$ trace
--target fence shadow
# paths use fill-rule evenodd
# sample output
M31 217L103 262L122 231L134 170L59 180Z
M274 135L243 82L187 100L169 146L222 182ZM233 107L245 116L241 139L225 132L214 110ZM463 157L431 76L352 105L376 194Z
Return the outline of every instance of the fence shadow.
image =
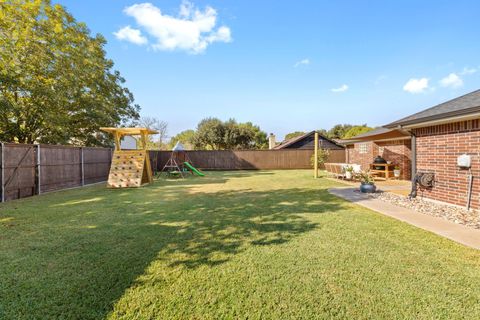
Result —
M234 259L236 255L253 246L266 246L279 245L313 229L323 227L307 218L312 214L332 213L342 208L342 201L328 194L326 190L294 188L269 191L235 190L190 194L193 181L183 181L185 188L149 188L115 192L97 187L70 194L66 197L44 196L40 203L29 201L24 202L19 224L11 232L25 233L21 221L30 232L21 238L8 236L12 249L6 253L9 259L2 259L1 266L3 283L0 287L0 296L4 297L2 304L5 312L15 309L39 318L55 317L91 319L104 317L111 311L114 304L131 286L141 285L146 271L153 262L161 264L165 268L197 268L201 266L215 266ZM28 212L49 202L48 210L32 213ZM218 183L221 177L211 179Z

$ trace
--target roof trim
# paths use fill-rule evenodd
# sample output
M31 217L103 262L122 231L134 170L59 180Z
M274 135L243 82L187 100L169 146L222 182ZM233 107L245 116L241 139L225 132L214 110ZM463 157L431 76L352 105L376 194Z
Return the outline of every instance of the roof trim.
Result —
M480 105L479 107L475 107L457 111L450 112L432 116L406 121L398 121L385 125L385 127L390 128L401 127L411 125L424 123L445 119L445 120L459 118L457 117L467 116L476 113L480 113Z
M412 129L443 124L464 121L478 119L480 119L480 111L478 112L464 115L460 115L441 119L436 120L434 119L432 120L415 123L396 126L399 127L408 130L408 129Z
M287 142L280 144L273 148L273 150L280 150L285 148L307 137L316 132L317 131L313 130L300 136L287 140ZM344 148L344 146L329 138L328 138L323 135L319 133L319 136L328 141L334 144L339 147Z

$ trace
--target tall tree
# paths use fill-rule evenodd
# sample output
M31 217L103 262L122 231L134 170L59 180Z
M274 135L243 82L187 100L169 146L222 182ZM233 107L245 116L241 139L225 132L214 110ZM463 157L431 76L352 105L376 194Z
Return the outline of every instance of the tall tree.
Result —
M289 133L285 135L285 139L283 140L288 140L293 138L301 136L305 134L305 132L301 131L295 131L290 133Z
M344 139L348 139L358 135L361 134L366 133L374 129L370 127L369 127L365 124L363 125L354 126L347 131L342 138Z
M340 139L344 137L345 133L353 127L353 125L347 124L337 124L328 131L327 136L328 138L335 139Z
M199 123L192 141L195 149L218 150L245 149L261 149L267 147L267 134L258 127L250 122L244 123L238 123L233 119L223 122L216 118L206 118Z
M139 106L134 104L134 98L128 89L123 86L125 81L118 71L112 70L113 62L105 57L104 47L106 42L101 35L91 36L85 24L77 22L60 4L52 5L49 0L1 0L0 8L0 140L24 143L42 142L47 143L68 143L82 145L101 145L109 142L107 137L97 131L102 126L120 126L128 120L138 118Z
M205 118L199 122L194 136L192 141L195 149L220 150L225 149L225 144L224 140L225 134L225 127L223 123L220 119L216 118Z
M250 122L240 123L238 125L242 131L244 135L249 138L244 141L244 144L239 147L242 149L268 149L268 142L267 133L261 130L259 126L254 124ZM238 145L236 148L239 149Z
M161 150L165 145L165 141L167 136L168 130L168 123L157 118L153 117L141 117L138 123L138 126L148 128L154 130L158 132L158 134L149 137L148 148L154 150L154 149Z

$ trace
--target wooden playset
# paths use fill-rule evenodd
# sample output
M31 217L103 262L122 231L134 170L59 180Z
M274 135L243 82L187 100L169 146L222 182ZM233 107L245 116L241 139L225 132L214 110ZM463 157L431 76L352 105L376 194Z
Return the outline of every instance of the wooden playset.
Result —
M168 176L178 176L184 178L185 172L189 171L193 174L204 177L206 175L193 166L191 161L188 156L188 155L183 146L180 142L177 142L172 151L171 155L169 159L166 163L162 170Z
M112 157L112 159L107 186L111 188L139 187L147 183L152 183L153 181L152 169L151 168L149 154L146 148L148 135L157 133L156 131L146 128L100 128L101 130L113 134L115 141L115 150ZM130 150L121 150L121 138L127 135L133 136L136 135L140 136L140 149Z

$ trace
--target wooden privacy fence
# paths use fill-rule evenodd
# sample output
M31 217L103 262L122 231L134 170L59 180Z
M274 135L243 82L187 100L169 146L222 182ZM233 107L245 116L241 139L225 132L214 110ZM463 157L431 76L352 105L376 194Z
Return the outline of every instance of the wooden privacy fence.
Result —
M105 148L74 147L54 145L30 145L24 144L2 143L0 147L0 167L1 171L0 180L1 202L36 195L46 192L82 186L98 182L107 181L113 149ZM206 170L242 170L265 169L311 169L310 159L314 150L246 150L244 151L187 151L188 156L196 167ZM152 166L157 172L161 170L171 155L171 151L150 151ZM345 150L331 150L328 162L345 162Z
M290 149L288 150L247 150L235 151L231 150L211 151L185 151L195 167L206 170L234 170L271 169L308 169L312 168L310 159L313 154L313 150L309 150ZM157 170L161 170L172 153L168 151L151 151L151 159L158 159L153 165ZM327 162L336 162L345 163L345 150L330 150L330 154Z
M1 192L1 201L6 201L30 196L46 192L81 186L107 180L110 166L112 150L108 148L73 147L53 145L34 145L1 143L0 164L1 174L0 178Z

